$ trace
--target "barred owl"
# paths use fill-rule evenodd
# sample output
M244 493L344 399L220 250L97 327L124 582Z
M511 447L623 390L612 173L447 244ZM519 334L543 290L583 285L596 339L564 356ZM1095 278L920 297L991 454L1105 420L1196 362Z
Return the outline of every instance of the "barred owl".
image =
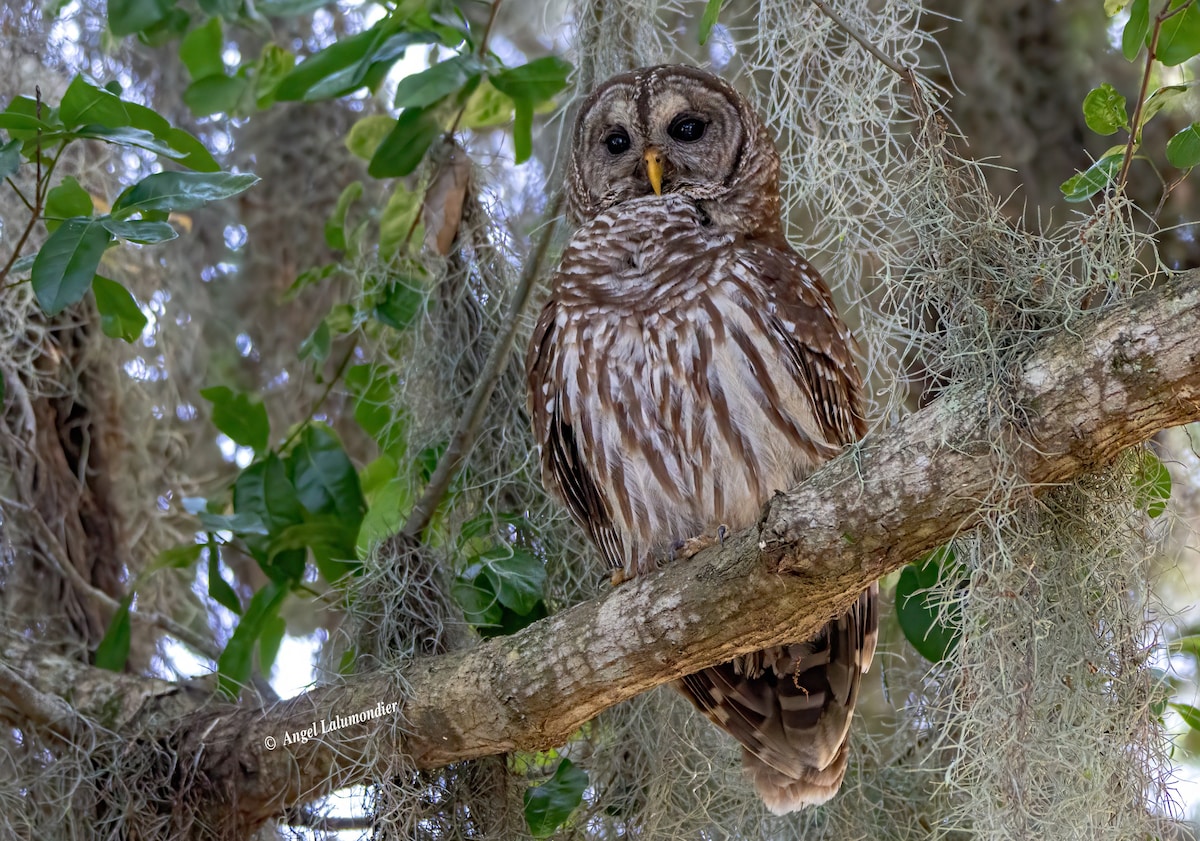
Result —
M528 403L540 451L543 481L565 504L620 580L646 572L681 549L754 525L776 489L787 489L863 434L861 379L851 356L851 338L820 275L789 246L781 230L778 155L760 117L730 85L706 72L683 66L658 66L618 75L603 84L584 102L574 130L567 194L569 213L579 227L566 248L527 353ZM744 767L768 808L780 814L825 801L837 793L848 763L848 730L861 679L873 656L877 627L877 586L870 587L844 615L833 617L815 638L769 648L683 678L674 685L712 722L742 743Z

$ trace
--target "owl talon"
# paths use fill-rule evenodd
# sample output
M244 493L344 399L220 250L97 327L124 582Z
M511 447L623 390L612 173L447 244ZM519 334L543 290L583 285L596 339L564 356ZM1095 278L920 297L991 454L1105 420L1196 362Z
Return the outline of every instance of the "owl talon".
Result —
M730 532L729 526L722 524L717 527L717 535L719 543L723 547Z
M702 535L685 540L677 540L671 546L671 560L685 560L692 557L717 542L717 538L710 536Z
M668 561L673 562L677 559L678 555L686 546L686 542L681 539L676 539L670 544L668 551ZM688 557L686 554L682 557Z
M631 576L627 576L624 568L619 568L614 570L611 576L611 586L616 587L629 580L633 577Z

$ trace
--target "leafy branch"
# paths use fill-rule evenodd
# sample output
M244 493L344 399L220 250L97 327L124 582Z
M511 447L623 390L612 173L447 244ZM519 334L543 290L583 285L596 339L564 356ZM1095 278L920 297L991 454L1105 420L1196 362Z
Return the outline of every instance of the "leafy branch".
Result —
M1109 83L1102 84L1088 93L1083 102L1083 113L1088 127L1104 137L1123 129L1129 134L1126 142L1110 148L1086 170L1067 179L1060 187L1066 201L1084 201L1110 186L1117 191L1124 190L1132 164L1142 143L1144 126L1174 99L1186 91L1194 82L1163 86L1149 94L1151 81L1159 66L1174 66L1182 64L1200 53L1200 7L1195 0L1167 0L1151 19L1149 0L1107 0L1105 7L1110 17L1128 8L1129 17L1122 33L1122 53L1131 63L1145 50L1140 84L1131 119L1127 114L1127 99ZM1200 160L1200 123L1194 122L1169 139L1165 151L1168 162L1185 173L1165 187L1163 199Z

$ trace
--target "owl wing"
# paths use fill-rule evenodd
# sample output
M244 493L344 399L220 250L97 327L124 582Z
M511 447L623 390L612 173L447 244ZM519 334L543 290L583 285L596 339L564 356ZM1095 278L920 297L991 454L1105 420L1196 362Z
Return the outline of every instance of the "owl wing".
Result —
M543 483L565 502L573 518L587 533L609 567L615 569L624 567L625 559L623 540L614 525L611 507L584 464L578 446L571 410L564 387L559 360L561 341L557 334L558 308L552 298L545 307L534 330L526 360L528 410L531 416L535 437L542 451L541 459Z
M862 380L853 358L854 338L837 313L829 290L819 273L786 244L757 244L744 252L748 270L760 274L767 299L767 325L785 354L785 360L795 378L804 384L813 404L814 415L827 443L841 447L857 441L867 430L861 404Z

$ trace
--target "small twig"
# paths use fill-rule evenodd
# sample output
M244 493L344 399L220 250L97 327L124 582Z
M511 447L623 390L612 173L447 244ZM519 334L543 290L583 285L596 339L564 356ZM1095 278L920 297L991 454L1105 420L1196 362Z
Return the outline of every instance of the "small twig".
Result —
M884 52L863 35L852 25L829 7L823 0L810 0L820 11L881 63L897 74L909 84L913 92L913 102L917 117L923 120L929 116L924 95L920 88L914 68L904 66Z
M41 130L38 129L36 143L36 173L34 201L29 221L17 242L9 259L0 272L0 289L7 288L2 284L18 259L27 240L41 217L48 191L48 184L67 145L67 141L60 144L44 175L41 169L42 152L41 141ZM41 117L40 87L36 88L38 99L38 119ZM29 204L22 194L22 200Z
M486 59L487 44L502 0L494 0L490 8L489 17L482 35L478 51L479 59ZM456 132L461 119L465 113L466 107L465 101L458 111L447 133L447 134L452 135Z
M27 198L22 191L13 180L12 177L8 177L6 181L16 194L20 201L32 212L34 211L34 205Z
M341 380L347 366L358 346L356 341L350 347L342 358L322 393L307 414L303 422L298 425L279 447L281 452L312 422L312 416L318 412L330 395L334 386Z
M1154 63L1156 59L1157 47L1163 23L1171 17L1186 9L1195 0L1190 0L1171 10L1171 0L1166 0L1162 9L1155 18L1139 92L1130 126L1130 134L1123 157L1121 169L1116 184L1117 192L1123 191L1132 162L1135 150L1140 140L1142 126L1140 124Z
M528 304L558 223L563 194L560 189L550 201L547 212L549 220L543 228L527 262L513 298L503 332L497 336L479 380L468 401L459 424L427 485L424 493L411 512L401 533L409 538L418 539L427 527L450 486L452 480L478 436L493 391L507 367L522 313Z
M502 0L494 0L490 8L489 17L482 35L478 52L480 58L486 58L487 44Z
M1174 190L1177 187L1191 174L1192 169L1190 168L1181 173L1177 178L1168 183L1164 183L1163 191L1159 201L1155 209L1151 215L1152 220L1156 223L1167 201Z
M858 43L880 62L907 80L912 80L912 70L903 66L886 54L867 39L850 24L833 10L822 0L811 0L826 16Z

